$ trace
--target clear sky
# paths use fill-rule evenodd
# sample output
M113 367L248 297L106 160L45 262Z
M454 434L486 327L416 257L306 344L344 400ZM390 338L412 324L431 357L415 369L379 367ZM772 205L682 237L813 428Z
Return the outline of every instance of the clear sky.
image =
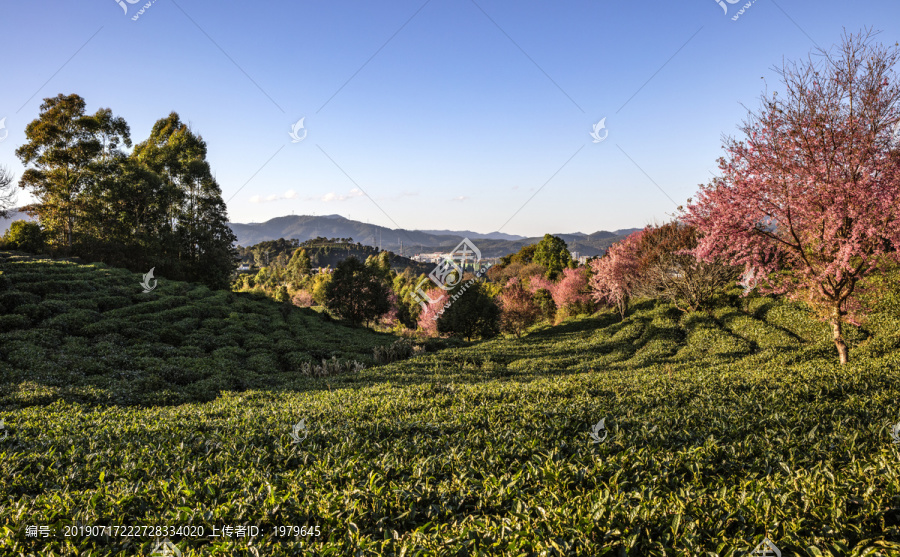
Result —
M853 32L870 26L882 31L879 40L892 44L900 40L900 4L892 0L865 1L751 0L722 8L716 0L665 2L440 0L215 2L206 0L152 0L137 20L132 19L146 3L120 5L117 0L82 2L3 2L0 6L5 35L0 110L7 129L0 130L0 162L19 176L24 169L14 153L44 97L76 93L86 99L90 113L103 106L129 121L134 142L145 140L154 122L175 110L207 141L211 163L233 222L257 222L288 214L337 214L394 228L496 230L525 235L619 229L663 220L715 173L723 134L732 134L765 87L780 88L772 67L838 41L844 27ZM597 144L589 134L602 117L606 119ZM304 121L295 144L288 133L299 119Z

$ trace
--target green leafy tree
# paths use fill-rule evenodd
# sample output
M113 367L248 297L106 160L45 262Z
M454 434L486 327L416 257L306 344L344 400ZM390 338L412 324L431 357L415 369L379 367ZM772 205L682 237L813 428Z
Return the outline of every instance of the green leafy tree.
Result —
M500 258L500 266L506 266L512 264L518 263L522 265L526 265L533 262L535 252L538 244L530 244L521 248L517 253L504 256Z
M369 323L388 312L390 308L389 296L390 291L387 285L373 268L365 265L353 256L338 264L328 284L325 288L326 307L338 316L355 324Z
M476 337L489 338L496 336L500 329L500 308L495 302L485 291L481 283L477 281L467 281L459 283L450 293L450 298L437 321L437 330L441 333L446 333L469 340Z
M172 196L167 205L167 220L160 233L169 240L168 263L174 274L188 279L201 281L213 287L225 287L237 263L237 252L233 246L236 238L227 223L227 210L221 196L221 191L206 160L207 150L205 141L180 120L179 114L173 113L155 123L149 138L135 147L133 156L161 177L167 186L164 190Z
M372 255L366 258L366 266L371 268L381 279L388 283L392 282L393 278L391 270L390 260L394 253L383 251L376 255Z
M320 306L325 306L327 301L327 288L331 281L332 274L328 272L320 272L314 276L312 290L312 297L316 304Z
M558 308L549 290L542 288L536 290L533 295L533 299L539 310L539 314L541 319L554 322L556 314Z
M422 310L419 299L415 295L416 287L426 275L420 275L418 278L411 269L407 268L395 276L392 282L393 290L397 297L396 305L398 321L406 327L412 329L416 328L418 318Z
M27 168L18 184L37 198L38 202L34 207L51 245L64 247L71 252L78 233L85 203L84 191L105 164L118 156L120 143L131 147L130 132L124 119L113 116L109 109L101 109L93 115L86 114L86 104L83 98L75 94L66 96L61 95L44 99L38 118L27 125L25 131L27 141L16 150L16 155Z
M3 237L2 242L4 248L9 249L19 250L32 253L39 253L43 251L44 245L43 234L40 227L37 223L21 220L12 222L9 228Z
M286 278L295 288L299 287L311 273L311 260L305 248L297 248L294 252L287 264L286 271Z
M544 238L538 243L534 253L533 261L543 266L547 269L546 276L551 280L556 278L569 264L571 260L571 255L564 240L558 237L549 234L545 234Z
M128 156L120 153L100 163L85 188L80 207L81 220L75 249L80 256L90 259L98 259L113 264L145 270L160 263L159 255L167 250L165 239L159 233L167 214L165 184L155 172Z
M275 296L275 300L282 303L290 303L290 296L286 287L287 286L281 285L278 289Z

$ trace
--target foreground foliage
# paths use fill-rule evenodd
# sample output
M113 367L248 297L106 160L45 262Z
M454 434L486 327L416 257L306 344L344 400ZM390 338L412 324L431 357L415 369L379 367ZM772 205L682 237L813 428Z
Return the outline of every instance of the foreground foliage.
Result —
M711 313L685 314L673 306L636 300L625 320L609 312L535 330L521 339L499 339L318 380L285 370L267 374L272 386L255 382L263 371L240 370L234 377L254 380L248 390L225 392L209 401L178 404L181 387L171 386L172 403L148 407L120 403L113 397L80 400L48 375L60 362L23 374L19 335L36 329L4 333L2 341L2 413L10 436L0 445L0 554L148 556L153 544L149 538L83 537L25 538L25 525L190 525L205 527L204 537L172 536L184 555L707 555L736 556L753 549L767 533L786 556L900 554L900 446L891 443L890 428L898 419L900 348L897 296L884 297L872 330L851 327L845 332L858 357L844 367L837 364L828 329L799 306L760 296L740 301L736 296L720 299ZM55 263L40 270L64 269L83 282L57 303L73 305L110 269ZM217 297L191 287L163 311L195 312L217 307ZM257 525L263 532L253 539L210 538L213 526ZM340 344L352 355L375 337L363 330L340 329ZM87 322L50 337L59 346L81 343ZM274 536L275 526L319 527L320 537ZM150 301L122 307L140 308L141 327L120 321L120 334L148 326ZM25 280L15 257L0 268L19 285ZM588 433L602 417L609 435L603 443L593 443ZM308 426L308 437L295 444L290 433L300 419ZM336 332L300 313L304 326L318 324L321 338ZM39 345L34 361L63 352ZM180 361L165 355L177 379ZM97 379L116 374L109 361ZM98 361L117 357L96 347ZM93 295L102 297L113 285L101 285ZM303 345L325 340L298 335ZM279 331L277 308L268 318ZM61 289L61 279L52 279L48 288ZM131 393L127 382L113 387Z

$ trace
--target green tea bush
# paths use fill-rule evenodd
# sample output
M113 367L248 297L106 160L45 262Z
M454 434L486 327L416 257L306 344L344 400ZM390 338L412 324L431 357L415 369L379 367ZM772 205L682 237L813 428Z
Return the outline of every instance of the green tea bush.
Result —
M45 326L55 328L67 334L81 334L82 329L96 322L100 316L99 312L83 309L74 309L46 320L43 324Z
M52 312L49 308L42 304L23 304L15 308L14 313L26 316L33 322L38 323L51 316Z
M44 299L41 303L41 305L48 309L52 315L57 315L65 312L69 310L69 306L66 302L62 300Z
M840 367L826 333L801 306L776 297L725 300L709 314L684 314L665 305L638 301L623 321L610 311L536 329L526 336L471 343L433 339L426 354L362 369L397 338L361 329L341 328L293 308L285 319L273 301L216 293L192 300L190 285L162 282L157 295L131 297L131 305L100 313L77 334L40 321L0 333L0 414L10 435L0 443L0 555L149 555L151 539L115 537L29 538L25 525L118 524L193 524L211 531L224 525L319 525L319 539L263 535L250 539L173 536L183 555L412 555L583 556L748 555L767 534L786 556L900 555L900 450L891 436L900 397L900 356L889 324L894 307L886 303L875 323L854 330L850 364ZM90 273L93 267L0 254L0 271L12 277L46 267ZM97 301L136 281L137 274L99 268ZM216 308L191 312L184 322L160 317L180 304L214 304ZM305 419L309 435L295 443L291 427ZM591 431L603 418L607 438L595 443Z
M111 310L127 307L132 303L130 298L122 295L115 296L105 296L99 297L96 301L99 311L103 312L107 312Z
M225 361L241 361L247 357L247 351L238 346L227 346L220 348L218 348L212 351L211 357Z
M31 320L28 316L12 314L10 315L0 315L0 332L12 331L30 326Z
M40 303L41 299L40 296L32 293L18 290L11 290L13 291L0 292L0 305L7 311L12 311L16 308L23 305Z
M247 359L245 365L250 371L254 371L258 373L271 373L280 371L281 367L278 360L277 356L266 351L266 352L251 354Z
M301 371L304 365L313 364L311 357L308 354L300 352L293 351L285 353L279 355L279 359L280 367L285 370L297 372Z

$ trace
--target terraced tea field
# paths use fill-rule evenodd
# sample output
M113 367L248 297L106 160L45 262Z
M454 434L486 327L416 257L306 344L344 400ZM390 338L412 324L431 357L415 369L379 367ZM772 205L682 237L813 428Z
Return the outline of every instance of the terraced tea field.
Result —
M140 276L104 266L42 261L1 254L0 267L0 412L8 436L0 442L0 548L2 555L150 555L161 529L128 536L115 526L164 526L182 555L586 555L744 555L768 536L785 556L900 555L900 444L892 443L891 428L900 418L900 339L896 309L889 304L868 329L851 329L851 364L839 367L826 331L799 307L772 298L728 299L712 314L685 315L666 305L639 303L624 321L607 312L535 331L523 338L492 341L425 354L384 366L373 365L372 350L393 338L338 326L301 310L286 310L274 303L162 280L150 295L140 292ZM304 364L333 356L367 364L365 369L325 378L306 377L297 371ZM223 527L257 527L255 536L224 535ZM48 538L27 536L28 525L48 527ZM605 422L597 441L591 435L601 418Z

